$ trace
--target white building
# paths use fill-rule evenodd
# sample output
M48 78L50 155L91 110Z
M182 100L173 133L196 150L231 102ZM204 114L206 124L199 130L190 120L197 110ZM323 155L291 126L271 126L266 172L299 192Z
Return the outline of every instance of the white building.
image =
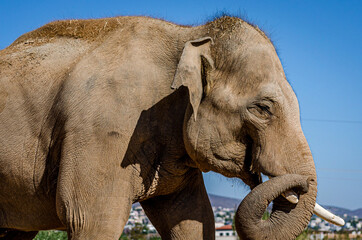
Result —
M233 225L227 225L220 227L216 228L216 240L237 240L237 235L235 231L233 231L232 226Z

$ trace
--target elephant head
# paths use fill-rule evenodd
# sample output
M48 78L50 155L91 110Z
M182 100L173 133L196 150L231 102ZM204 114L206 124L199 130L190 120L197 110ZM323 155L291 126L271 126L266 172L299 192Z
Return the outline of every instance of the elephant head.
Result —
M172 87L176 88L183 86L188 88L190 103L185 116L183 134L186 150L196 166L204 172L213 171L220 173L227 177L238 177L251 187L252 191L239 206L236 216L236 226L239 236L243 239L294 239L307 225L313 213L317 192L316 172L312 155L301 128L299 108L297 98L286 78L280 61L272 43L260 30L237 18L224 17L206 25L205 35L201 38L189 41L185 45L177 69ZM260 220L266 208L273 199L273 211L269 220ZM271 180L262 183L261 174L267 175Z

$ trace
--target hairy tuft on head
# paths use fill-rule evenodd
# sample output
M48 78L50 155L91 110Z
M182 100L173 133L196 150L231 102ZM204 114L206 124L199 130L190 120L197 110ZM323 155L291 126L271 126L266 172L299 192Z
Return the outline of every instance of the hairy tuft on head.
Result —
M246 23L251 26L263 35L263 36L271 41L270 36L270 34L263 29L258 25L252 21L245 11L243 12L240 11L234 14L235 13L231 13L226 10L221 10L214 13L210 18L209 16L205 22L207 24L208 24L212 22L216 22L221 21L228 19L232 19L235 21L241 21Z

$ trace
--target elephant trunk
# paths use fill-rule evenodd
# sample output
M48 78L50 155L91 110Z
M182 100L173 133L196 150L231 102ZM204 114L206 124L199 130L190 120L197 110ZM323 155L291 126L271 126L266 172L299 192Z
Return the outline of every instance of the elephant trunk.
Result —
M294 174L287 174L281 176L275 177L255 187L244 199L239 206L235 218L235 225L240 239L284 239L282 240L294 239L305 229L313 213L317 191L317 184L314 177L310 178L306 176ZM291 203L281 196L285 192L292 189L300 195L298 203L296 204ZM261 220L265 210L271 201L273 201L273 207L271 217L266 220Z

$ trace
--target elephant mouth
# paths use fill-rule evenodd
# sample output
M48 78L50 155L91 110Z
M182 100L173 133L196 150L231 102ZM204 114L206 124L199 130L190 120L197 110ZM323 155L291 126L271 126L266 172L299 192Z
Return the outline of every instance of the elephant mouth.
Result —
M248 138L249 142L248 146L246 149L244 163L242 169L242 173L240 177L243 182L247 184L250 188L251 190L258 186L258 185L263 183L262 175L261 171L258 170L260 169L255 168L255 164L257 161L257 157L253 157L255 156L253 146L251 138Z

